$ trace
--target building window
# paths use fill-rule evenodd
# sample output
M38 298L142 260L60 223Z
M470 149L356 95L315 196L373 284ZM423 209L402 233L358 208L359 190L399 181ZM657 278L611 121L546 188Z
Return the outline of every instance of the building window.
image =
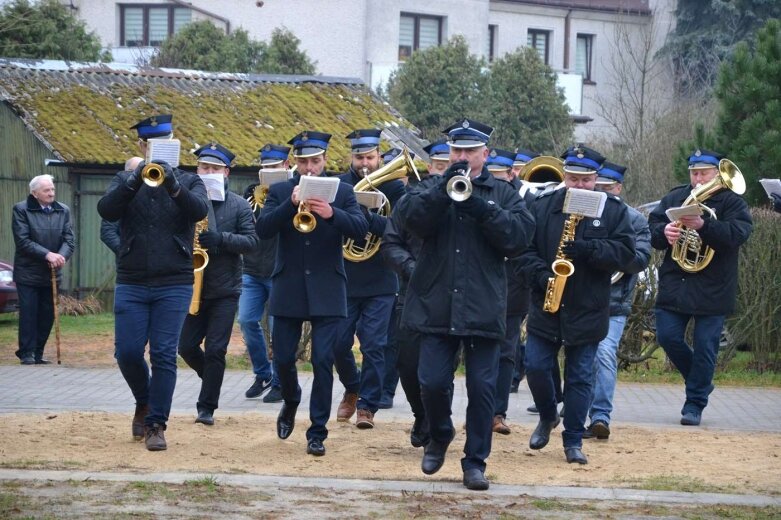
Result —
M127 4L129 5L120 5L120 34L121 46L131 47L136 46L160 46L165 39L176 33L184 26L192 21L192 12L189 8L185 8L159 4L145 5Z
M496 47L497 29L497 25L489 25L488 28L489 45L488 46L488 57L490 63L495 59L496 55Z
M594 35L578 34L576 41L575 66L575 72L582 74L584 82L592 82L592 59Z
M544 62L545 64L549 64L549 47L550 31L539 30L533 29L529 29L527 35L527 45L536 49L540 57Z
M442 21L440 17L402 13L400 19L399 45L398 58L399 61L404 61L411 55L413 51L441 45Z

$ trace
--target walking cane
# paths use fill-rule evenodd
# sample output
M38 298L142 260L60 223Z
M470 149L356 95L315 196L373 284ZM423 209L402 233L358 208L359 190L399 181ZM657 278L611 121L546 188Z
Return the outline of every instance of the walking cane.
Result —
M51 270L52 291L52 295L54 310L55 330L56 350L57 364L61 365L60 337L60 325L59 321L58 298L56 274L56 270L54 266L50 266Z

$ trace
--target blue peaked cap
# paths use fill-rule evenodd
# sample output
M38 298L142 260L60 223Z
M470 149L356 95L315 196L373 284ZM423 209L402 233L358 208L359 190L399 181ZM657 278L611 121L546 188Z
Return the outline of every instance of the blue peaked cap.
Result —
M293 145L293 157L312 157L323 153L327 150L331 134L314 131L303 131L291 139L287 144Z
M280 163L288 159L290 148L286 146L268 143L259 150L260 156L260 165L270 165Z
M541 154L539 154L529 150L520 149L516 149L516 155L514 159L514 166L522 166L526 164L536 157L537 157Z
M486 163L486 167L490 170L495 169L504 169L512 167L516 154L513 152L494 148L490 150Z
M689 169L700 169L718 167L721 159L725 156L719 153L702 149L697 149L689 158Z
M429 156L429 160L449 160L450 152L450 148L446 139L442 139L433 142L424 147L423 149Z
M167 136L173 132L172 118L173 116L169 114L162 114L160 115L155 115L140 121L131 127L129 129L136 129L138 133L138 137L144 140L156 137Z
M198 158L198 162L202 162L210 164L214 164L229 167L236 155L220 144L214 142L203 146L196 150L194 153Z
M380 142L381 130L375 129L358 129L360 130L355 130L346 136L351 142L351 150L353 154L360 153L365 153L377 148L378 148Z
M448 143L451 147L464 148L471 148L486 145L493 131L492 127L476 121L468 119L464 119L457 122L444 130L444 133L448 135Z
M592 174L597 172L600 168L605 159L600 153L592 149L582 145L577 145L567 149L561 157L564 161L564 171L568 173L577 174Z
M620 183L624 183L625 172L627 168L610 162L605 161L600 169L597 173L598 175L597 182L604 183L616 182Z

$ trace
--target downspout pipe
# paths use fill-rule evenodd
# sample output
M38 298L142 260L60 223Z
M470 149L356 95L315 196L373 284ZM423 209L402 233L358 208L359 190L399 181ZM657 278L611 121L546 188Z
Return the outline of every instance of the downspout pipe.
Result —
M567 72L570 68L570 42L571 20L572 9L569 9L565 16L564 31L564 52L563 69Z

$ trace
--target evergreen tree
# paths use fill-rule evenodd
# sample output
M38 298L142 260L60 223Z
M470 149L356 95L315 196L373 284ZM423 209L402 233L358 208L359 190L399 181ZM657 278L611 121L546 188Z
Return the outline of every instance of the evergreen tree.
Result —
M493 63L490 70L490 82L486 97L487 121L496 128L492 140L492 145L511 150L518 146L541 152L557 154L567 146L572 139L573 123L569 115L564 94L556 85L556 75L540 58L538 52L530 47L520 47L515 52L507 54Z
M42 59L55 59L79 61L111 61L111 53L101 51L101 42L95 34L86 30L84 22L79 20L64 6L55 0L45 0L32 4L27 0L15 0L2 7L0 11L0 56L8 57Z
M265 73L278 74L291 74L312 75L316 74L316 68L304 51L299 49L300 40L286 28L276 28L272 33L271 39L262 57L259 70Z

